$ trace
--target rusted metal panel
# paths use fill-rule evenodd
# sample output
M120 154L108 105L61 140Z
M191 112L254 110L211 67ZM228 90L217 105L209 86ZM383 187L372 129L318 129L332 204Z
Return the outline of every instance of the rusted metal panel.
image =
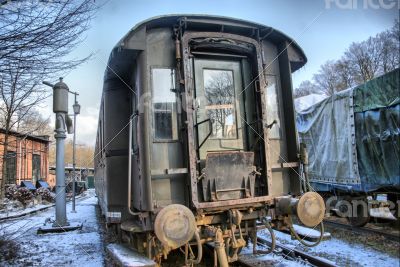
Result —
M205 168L203 171L203 175L202 184L204 200L207 201L217 201L233 199L238 199L254 197L254 183L256 172L254 164L254 152L240 152L230 151L228 152L213 152L207 154Z
M205 225L213 225L221 223L225 223L227 221L227 217L225 213L221 213L223 214L208 215L204 216L200 215L196 217L196 222L198 226ZM260 219L258 218L264 217L267 215L265 210L255 210L249 209L251 210L247 210L243 211L243 214L242 221Z
M260 196L262 197L258 197L242 199L229 200L213 202L206 202L198 203L197 206L198 209L213 209L218 208L222 210L227 210L232 208L243 207L259 207L264 206L268 203L272 203L274 198L273 196Z

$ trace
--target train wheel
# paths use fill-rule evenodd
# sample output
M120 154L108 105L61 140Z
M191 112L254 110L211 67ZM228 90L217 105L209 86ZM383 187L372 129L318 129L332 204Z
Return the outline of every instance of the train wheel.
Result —
M351 225L355 227L362 227L366 225L369 222L370 218L369 212L367 208L367 210L365 210L365 206L361 205L358 205L354 206L353 204L353 210L352 208L351 216L347 217L348 220ZM367 199L363 199L364 202L368 204Z

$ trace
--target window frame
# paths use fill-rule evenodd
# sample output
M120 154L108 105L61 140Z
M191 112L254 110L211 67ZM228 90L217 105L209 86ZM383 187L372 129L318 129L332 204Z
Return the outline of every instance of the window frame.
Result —
M179 142L180 139L179 122L178 103L177 98L178 97L176 93L174 93L175 97L175 102L176 132L176 137L171 139L161 139L156 137L155 118L154 106L153 99L154 94L153 77L153 70L156 69L160 69L173 70L174 72L174 81L175 89L177 88L176 73L176 68L174 67L162 66L155 65L150 67L150 91L151 97L150 101L151 101L149 106L150 108L151 124L151 128L153 143L175 143ZM174 125L172 122L172 127L174 127Z
M275 90L276 102L277 110L276 108L278 120L277 124L279 127L277 133L278 131L278 137L276 136L272 136L270 133L268 138L271 140L278 140L282 141L284 139L283 134L284 132L282 128L283 127L282 122L282 118L281 114L283 114L281 102L281 89L279 76L275 74L267 74L266 73L265 78L268 83L268 84L265 88L265 105L267 112L267 116L268 116L270 109L269 111L268 102L268 90L271 85L269 83L270 79L274 79L275 83L274 82ZM270 123L273 121L269 121L266 123ZM276 125L275 125L271 127L276 127ZM271 134L271 130L269 130L270 132Z
M203 77L202 82L203 84L204 98L206 98L205 94L206 94L205 80L204 77L205 77L204 73L206 70L217 71L226 71L231 73L232 74L233 90L233 102L230 104L233 106L233 110L232 114L234 115L235 129L235 133L236 137L228 137L230 138L224 137L212 137L212 135L208 138L211 140L235 140L239 139L239 135L238 122L237 123L238 118L237 114L238 110L237 107L238 101L236 96L235 77L234 71L232 69L216 68L212 68L206 67L208 68L202 68L202 73Z

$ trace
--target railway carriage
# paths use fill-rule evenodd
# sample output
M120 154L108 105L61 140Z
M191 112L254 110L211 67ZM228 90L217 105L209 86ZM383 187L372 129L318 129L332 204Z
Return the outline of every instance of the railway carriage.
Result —
M400 69L399 68L352 88L334 94L304 110L297 112L297 127L301 141L307 148L309 156L309 164L306 168L309 182L313 188L324 196L328 208L341 216L346 217L353 226L363 226L368 223L371 217L393 220L398 220L400 192L400 168L399 164L400 154L400 130L399 126L400 116Z
M272 228L293 229L290 216L295 215L307 226L314 227L321 224L325 209L322 198L316 193L304 191L296 132L292 93L291 74L306 64L306 57L300 47L289 37L273 28L250 22L230 18L200 15L169 15L150 19L137 25L117 43L111 53L105 73L96 144L95 163L95 182L101 208L108 224L118 228L124 241L157 263L172 250L185 245L185 260L187 264L200 262L202 243L212 242L221 267L237 259L238 253L250 237L254 239L257 233L257 221L262 222L273 234ZM190 253L190 245L197 247L195 256Z

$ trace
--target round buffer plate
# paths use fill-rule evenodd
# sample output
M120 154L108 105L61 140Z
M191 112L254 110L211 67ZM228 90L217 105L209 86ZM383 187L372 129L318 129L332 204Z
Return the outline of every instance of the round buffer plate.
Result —
M179 204L172 204L164 208L157 214L154 227L156 236L164 245L174 249L182 246L191 240L195 232L196 228L196 223L195 218L191 210L184 206Z
M298 202L297 207L297 215L301 222L305 225L309 227L314 227L320 223L323 219L325 214L325 204L323 199L318 193L314 192L308 192L301 196Z

